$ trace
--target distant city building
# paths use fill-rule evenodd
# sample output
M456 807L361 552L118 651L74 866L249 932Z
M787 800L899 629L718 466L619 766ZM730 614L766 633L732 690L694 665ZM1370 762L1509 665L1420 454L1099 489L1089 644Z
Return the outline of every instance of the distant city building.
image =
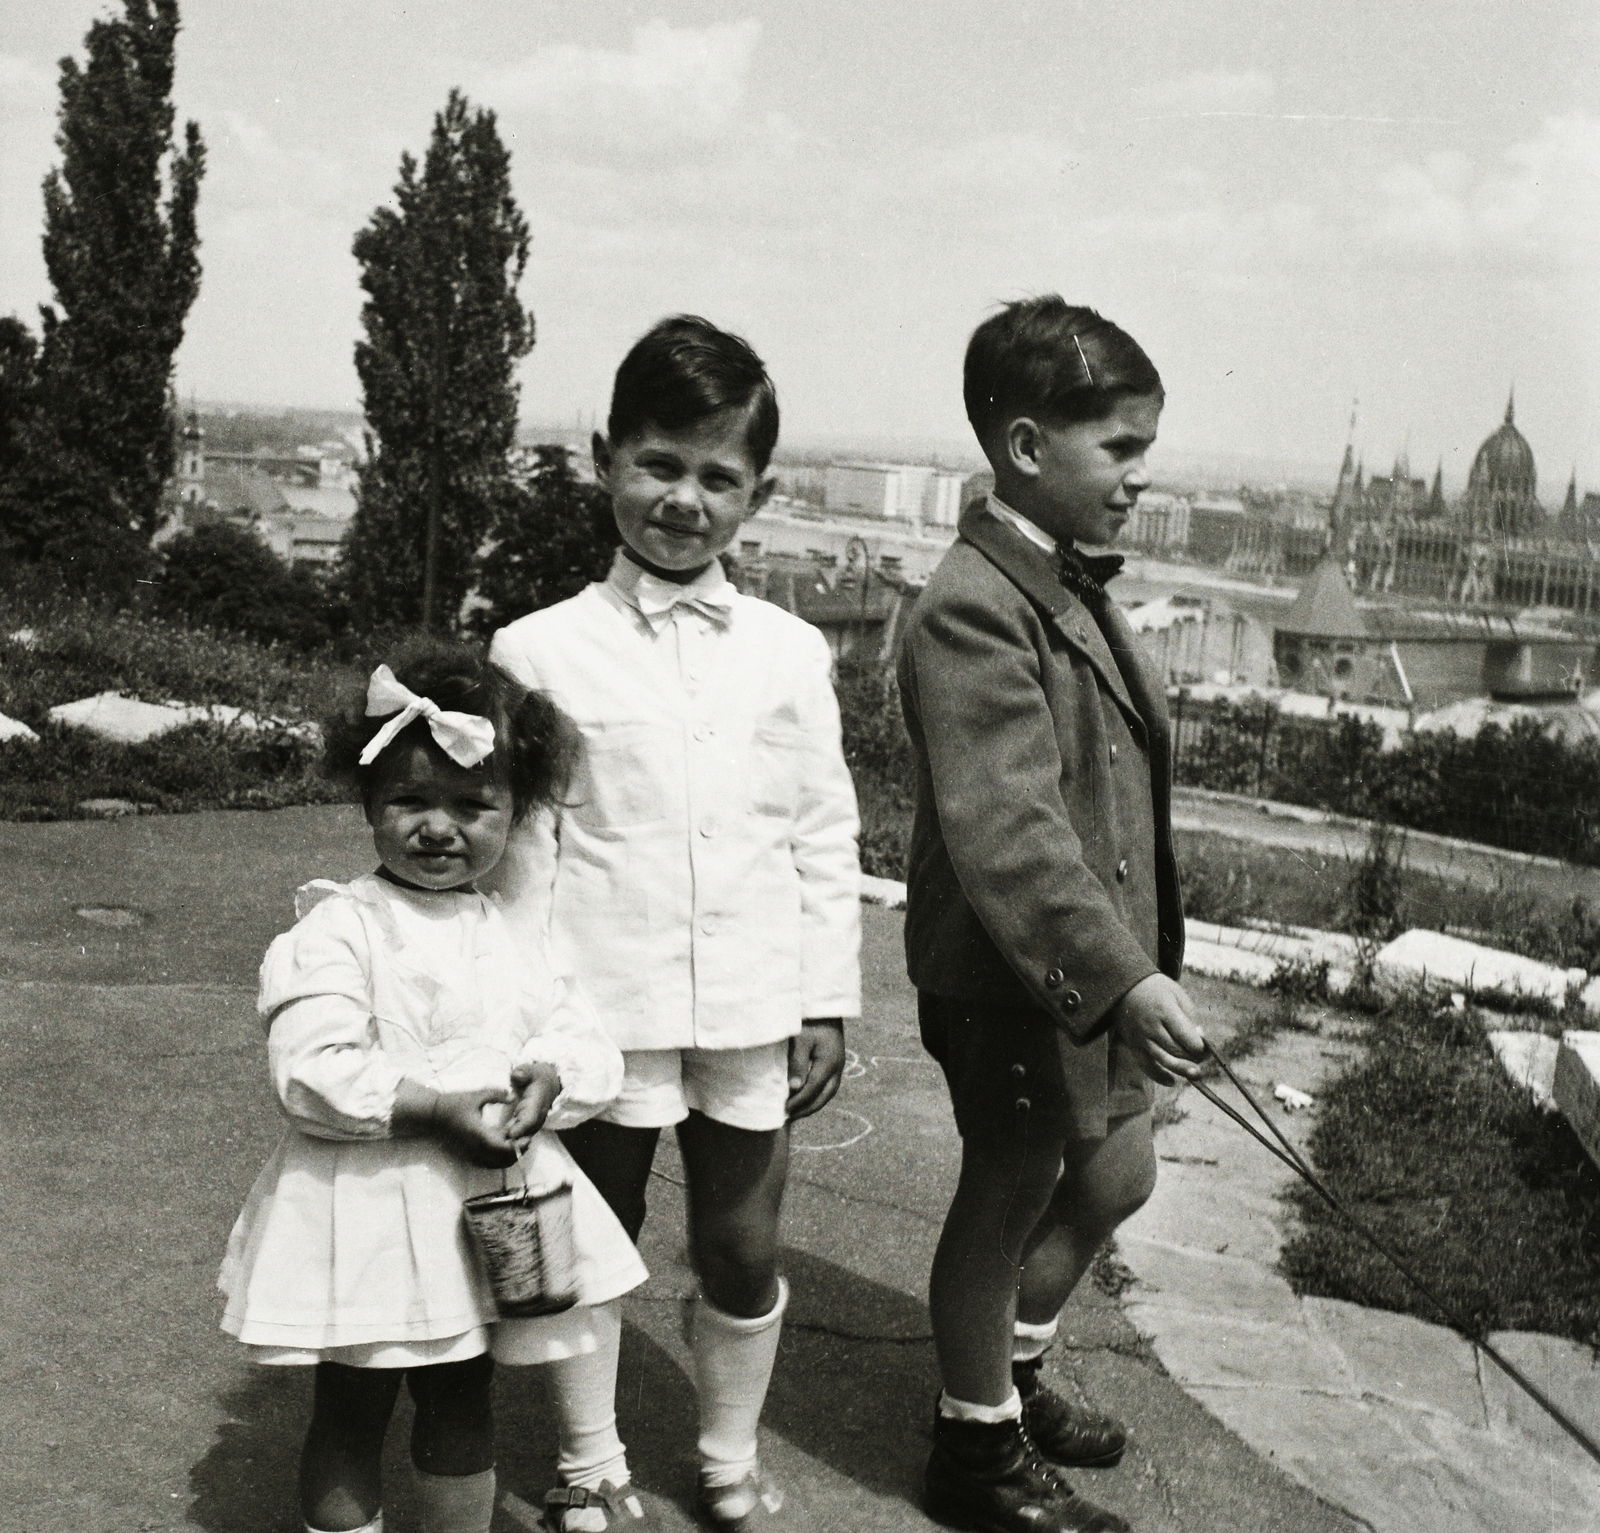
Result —
M1224 565L1233 553L1236 541L1248 520L1242 499L1230 496L1202 495L1191 499L1188 519L1189 527L1187 550L1193 557L1207 564Z
M823 487L824 507L829 514L952 528L956 525L963 502L962 490L969 476L922 465L870 462L833 462L825 468Z
M1465 493L1453 507L1446 504L1437 470L1430 489L1400 470L1387 480L1366 481L1347 447L1330 516L1330 542L1359 592L1421 597L1452 607L1512 612L1539 609L1589 616L1600 614L1600 497L1586 494L1580 507L1575 479L1570 480L1561 510L1553 516L1537 500L1537 469L1532 449L1516 425L1512 398L1501 425L1479 446Z
M1186 497L1155 490L1147 490L1139 495L1119 543L1129 548L1155 552L1180 552L1187 549L1189 540L1191 503Z
M333 564L356 504L350 469L345 459L330 452L336 443L302 447L293 455L207 453L198 414L191 409L182 432L176 477L168 487L169 515L153 540L157 547L181 532L210 524L227 523L253 531L286 565L318 569Z
M1518 702L1576 696L1594 664L1594 645L1574 635L1529 628L1505 616L1422 609L1358 601L1336 556L1329 554L1319 565L1288 612L1275 625L1274 654L1280 681L1285 687L1342 701L1429 710L1479 695Z

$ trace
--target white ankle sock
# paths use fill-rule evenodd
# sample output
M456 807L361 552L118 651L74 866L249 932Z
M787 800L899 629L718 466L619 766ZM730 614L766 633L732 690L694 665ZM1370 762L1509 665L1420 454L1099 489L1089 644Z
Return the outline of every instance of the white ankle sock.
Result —
M383 1533L383 1515L381 1509L370 1523L351 1531L351 1533ZM325 1533L325 1530L317 1529L308 1523L304 1523L305 1533Z
M1009 1399L998 1407L960 1400L942 1391L938 1403L938 1414L948 1419L992 1425L1021 1419L1022 1409L1020 1394L1014 1387Z
M422 1514L423 1533L489 1533L494 1508L496 1489L496 1472L491 1469L463 1476L440 1476L416 1470Z
M621 1327L620 1303L615 1302L591 1308L590 1314L599 1343L597 1350L543 1365L547 1388L558 1417L559 1447L557 1470L561 1484L596 1489L607 1479L620 1488L629 1478L625 1449L618 1436L615 1406Z
M1055 1340L1058 1332L1059 1316L1044 1325L1034 1325L1018 1320L1014 1323L1012 1362L1028 1362L1041 1357Z
M691 1346L700 1417L700 1432L697 1448L702 1461L701 1482L710 1487L734 1485L756 1464L756 1432L774 1364L789 1290L785 1279L778 1278L778 1299L768 1315L747 1319L722 1314L702 1296L696 1302L691 1333Z

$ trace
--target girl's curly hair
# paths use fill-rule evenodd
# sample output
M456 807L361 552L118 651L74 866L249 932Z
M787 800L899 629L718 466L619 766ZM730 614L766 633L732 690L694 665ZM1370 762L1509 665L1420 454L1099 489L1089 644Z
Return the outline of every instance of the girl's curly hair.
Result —
M576 727L547 695L526 689L479 650L458 642L418 637L405 643L388 663L397 680L419 696L431 699L442 709L487 717L495 727L495 750L482 767L507 783L512 793L514 821L522 821L531 811L560 802L569 785L578 743ZM365 686L341 710L324 721L324 771L328 777L355 785L365 801L380 762L362 766L358 757L387 719L367 716ZM432 740L426 720L418 718L400 732L395 741Z

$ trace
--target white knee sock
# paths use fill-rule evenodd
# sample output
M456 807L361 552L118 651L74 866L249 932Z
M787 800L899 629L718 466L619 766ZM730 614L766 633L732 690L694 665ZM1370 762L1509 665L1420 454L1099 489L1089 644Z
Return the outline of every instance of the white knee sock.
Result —
M595 1351L547 1363L543 1370L559 1424L558 1476L563 1485L597 1489L606 1479L619 1487L629 1480L625 1449L617 1433L615 1404L621 1329L620 1303L616 1302L594 1307L590 1313L600 1344Z
M440 1476L416 1470L422 1514L423 1533L489 1533L494 1508L496 1489L496 1472L493 1468L478 1473L461 1476Z
M1042 1356L1054 1342L1058 1332L1059 1316L1044 1325L1034 1325L1018 1320L1014 1324L1012 1362L1029 1362Z
M718 1312L702 1295L696 1303L691 1336L691 1345L700 1416L698 1449L702 1462L702 1482L712 1487L736 1484L756 1464L756 1428L771 1377L789 1291L784 1278L778 1278L778 1299L768 1315L747 1320Z

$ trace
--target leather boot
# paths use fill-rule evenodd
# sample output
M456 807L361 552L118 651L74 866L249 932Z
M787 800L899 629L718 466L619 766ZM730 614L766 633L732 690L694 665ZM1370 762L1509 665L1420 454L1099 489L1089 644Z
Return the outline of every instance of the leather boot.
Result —
M925 1510L937 1522L973 1533L1133 1533L1126 1520L1086 1500L1038 1453L1019 1420L993 1424L961 1421L936 1415L933 1450L925 1475Z
M1126 1429L1117 1420L1074 1406L1039 1381L1042 1357L1012 1364L1012 1377L1022 1399L1024 1426L1041 1453L1053 1463L1065 1467L1109 1468L1121 1461L1126 1445Z

